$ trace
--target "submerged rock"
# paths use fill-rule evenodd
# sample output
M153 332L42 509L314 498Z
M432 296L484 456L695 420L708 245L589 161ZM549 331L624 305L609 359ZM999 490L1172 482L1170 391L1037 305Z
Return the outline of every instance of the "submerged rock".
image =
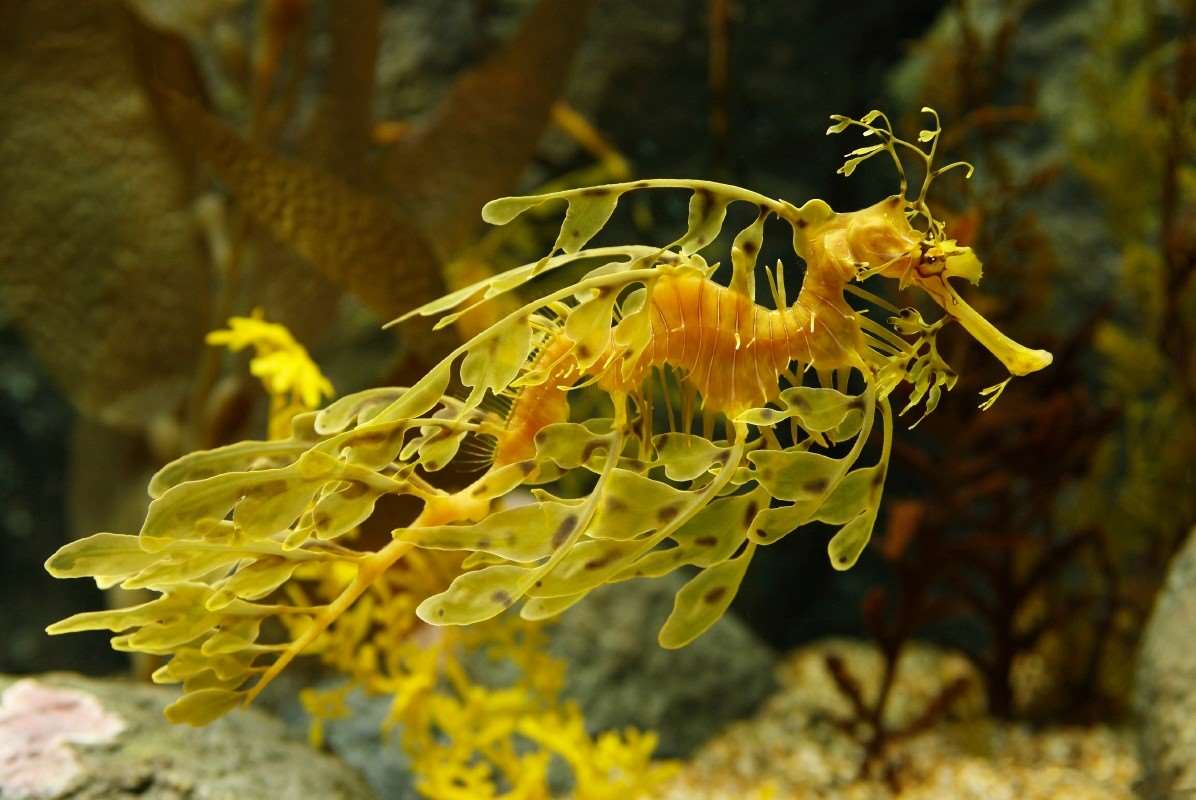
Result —
M113 800L136 797L148 800L241 800L248 798L318 798L332 800L372 800L375 796L355 772L331 756L318 753L288 735L282 723L257 710L239 711L200 729L167 723L162 709L177 696L171 689L117 680L91 679L65 673L18 679L0 675L0 798L7 800Z
M838 688L827 667L827 657L835 656L859 685L861 697L870 704L878 689L883 661L873 645L845 640L829 640L796 650L782 661L777 671L782 687L752 720L734 724L700 750L664 796L673 800L696 800L700 798L764 798L876 800L899 797L903 800L1118 800L1131 798L1137 766L1129 736L1107 727L1042 729L987 718L979 676L964 658L929 645L911 644L903 654L886 715L887 726L897 730L917 721L944 687L963 678L969 686L925 729L889 743L877 765L867 776L861 772L865 751L860 739L861 725L852 722L852 704Z
M1196 532L1194 528L1185 545L1174 559L1143 636L1138 660L1134 694L1134 704L1138 720L1141 755L1143 761L1145 797L1174 797L1182 790L1196 793L1196 687L1196 639L1192 636L1196 621Z
M684 576L677 574L661 579L620 584L601 588L564 614L552 634L551 652L568 663L565 694L579 702L591 731L634 726L659 733L658 757L684 757L730 722L750 715L775 688L774 668L777 655L757 638L744 623L729 613L691 644L678 650L664 650L656 641L657 633L672 607L674 594L684 582Z

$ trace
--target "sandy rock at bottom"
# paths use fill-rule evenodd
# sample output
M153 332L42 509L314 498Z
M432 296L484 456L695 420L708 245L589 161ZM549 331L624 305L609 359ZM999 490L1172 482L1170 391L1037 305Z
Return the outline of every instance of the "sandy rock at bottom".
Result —
M250 798L320 798L324 800L373 800L375 796L356 772L333 757L317 752L289 735L281 722L256 710L239 710L204 728L171 725L163 716L163 708L177 697L177 690L113 679L92 679L63 672L22 678L0 675L0 800L39 798L81 800L246 800Z
M664 796L670 800L692 800L736 797L746 800L1048 800L1128 800L1140 770L1130 735L1107 727L1034 730L1030 726L993 720L985 714L980 678L962 657L924 644L913 644L904 651L885 723L896 729L917 719L943 686L959 678L971 678L968 688L931 728L889 744L881 766L870 776L861 776L864 748L843 722L851 717L851 704L836 686L826 666L827 655L838 655L858 682L866 702L874 698L879 686L882 661L873 645L847 640L827 640L793 651L776 668L781 687L753 719L734 724L698 751Z

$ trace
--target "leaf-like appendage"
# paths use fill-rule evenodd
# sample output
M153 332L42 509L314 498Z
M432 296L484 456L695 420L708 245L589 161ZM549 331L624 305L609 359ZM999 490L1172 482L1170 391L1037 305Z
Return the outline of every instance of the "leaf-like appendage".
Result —
M180 583L200 580L215 570L228 568L243 557L234 548L206 550L179 548L169 553L163 553L151 564L121 581L120 587L131 590L169 587Z
M811 433L823 433L839 428L850 411L861 409L863 404L860 398L845 395L833 389L800 386L787 389L781 392L776 402L781 409L761 408L748 409L738 416L739 420L756 426L770 427L794 416L798 419L803 429Z
M853 470L846 475L814 513L813 518L829 524L843 525L864 511L879 504L879 498L885 475L885 465L875 465Z
M749 544L740 556L704 570L679 590L675 598L674 607L661 630L658 639L661 646L668 649L676 649L684 646L698 637L722 616L733 600L753 555L755 544Z
M494 298L511 291L540 275L584 260L602 258L620 258L624 260L607 264L608 269L628 269L639 259L649 258L661 251L657 248L635 246L598 248L557 256L523 265L483 279L471 285L455 291L435 301L416 307L393 321L389 325L399 324L415 317L439 316L460 307L469 300L477 302ZM468 307L438 321L437 327L441 327L469 311ZM523 201L530 198L506 198Z
M230 577L219 584L219 588L206 602L207 609L214 611L221 610L237 599L250 600L258 600L267 596L277 589L291 577L299 566L299 562L277 557L266 557L240 568ZM210 640L204 647L205 652L220 652L220 647L209 647ZM252 641L244 641L243 646L249 646ZM214 636L222 636L223 631Z
M768 210L762 208L757 218L753 223L736 235L731 251L733 271L730 288L752 300L755 299L756 276L755 269L762 244L764 224L769 215Z
M143 549L155 552L168 548L172 542L209 539L225 530L225 517L233 511L234 536L245 541L266 540L288 529L323 487L331 481L346 480L352 483L338 502L353 500L353 508L327 521L341 524L373 502L379 490L396 491L400 484L351 463L337 460L313 448L288 467L250 472L227 473L174 486L152 502L140 535ZM323 531L333 535L331 526Z
M139 572L157 559L157 555L141 550L138 536L112 533L97 533L85 538L71 542L61 548L46 561L46 569L56 578L84 577L123 577Z
M494 512L478 523L407 528L396 531L396 537L425 548L485 552L513 562L532 563L547 557L561 545L577 526L579 517L578 503L558 501L531 504Z
M592 471L599 471L613 441L611 434L603 429L609 427L610 419L598 419L583 423L554 423L541 429L535 436L535 442L538 461L549 461L567 470L583 466Z
M756 490L716 500L700 511L673 535L680 548L689 552L685 563L701 567L712 566L731 557L745 539L759 512L768 507L768 496L763 489Z
M466 625L486 620L498 615L524 595L535 579L535 571L530 568L504 564L487 567L460 575L454 580L448 589L421 602L416 612L423 621L436 625Z
M847 570L853 566L870 539L878 511L874 508L859 514L842 527L828 543L828 553L833 567L838 570Z
M317 538L324 541L337 538L352 531L372 515L378 498L392 487L381 485L373 485L361 480L349 480L335 483L333 489L326 488L311 509L311 530Z
M208 688L187 693L165 709L166 718L173 723L186 723L197 727L205 725L217 719L238 706L244 700L244 693L218 688Z
M577 253L603 228L615 210L621 193L610 187L595 187L570 194L568 200L568 207L557 239L553 248L553 252L559 251L568 254Z
M430 371L413 386L388 405L373 418L377 423L410 419L420 416L435 406L444 396L452 376L451 369L451 360L445 360Z
M105 630L118 632L184 615L198 608L202 611L203 605L210 591L207 587L195 584L179 584L169 593L145 603L120 609L79 613L53 624L47 628L48 633L55 634L84 631Z
M315 415L314 427L315 432L321 435L329 435L341 432L354 424L362 424L375 414L396 401L407 391L406 387L377 387L339 397Z
M622 360L622 377L628 378L651 341L652 323L651 307L645 306L638 311L625 315L614 328L613 340Z
M549 619L558 615L582 600L588 593L582 592L577 594L552 597L531 597L526 600L520 612L522 618L529 621L536 621Z
M355 465L370 470L382 469L395 461L403 446L404 438L411 426L407 418L398 418L392 421L369 422L321 443L316 450L330 456L344 456ZM434 390L434 385L429 391Z
M717 194L709 189L703 187L695 190L690 200L686 234L675 244L685 253L694 253L704 248L716 239L722 228L731 199Z
M757 516L749 532L749 539L757 544L766 545L773 544L810 521L819 501L814 500L763 509Z
M671 536L677 546L657 549L643 556L620 575L620 580L641 577L660 577L684 566L709 567L727 560L739 549L758 514L768 506L768 498L761 489L747 493L718 499L698 511Z
M152 478L148 487L149 496L155 500L168 490L181 483L201 480L232 472L241 472L283 466L292 462L312 445L308 442L289 440L245 441L209 450L196 451L185 455L165 465Z
M608 539L589 539L574 545L553 568L547 571L527 592L533 597L556 597L583 594L607 582L622 571L643 549L644 545L636 540L627 541Z
M802 450L786 450L782 451L760 451L749 454L749 460L755 465L757 479L773 498L788 501L798 501L811 500L823 496L832 486L845 466L842 460Z
M619 294L612 289L605 289L597 292L594 296L574 308L565 320L565 333L576 345L575 353L580 368L588 369L601 359L609 356L609 348L612 336L612 322L615 302Z
M612 473L606 487L605 495L596 513L594 522L587 534L595 538L612 539L632 539L649 530L666 524L686 506L686 493L667 484L627 470L615 468Z
M707 472L720 458L724 458L728 448L717 445L702 437L690 434L672 432L653 437L653 445L668 477L673 480L682 481L692 480Z
M525 318L515 320L499 328L488 331L480 344L470 348L461 365L460 376L463 383L472 388L467 404L472 407L480 403L486 391L497 394L509 386L526 362L532 346L532 332L529 320Z

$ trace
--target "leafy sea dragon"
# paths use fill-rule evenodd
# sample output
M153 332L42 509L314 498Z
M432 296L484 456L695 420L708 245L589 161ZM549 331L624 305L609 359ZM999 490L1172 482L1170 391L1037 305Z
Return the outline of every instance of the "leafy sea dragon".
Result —
M139 535L100 533L61 548L46 565L54 575L156 590L161 596L138 607L79 614L50 627L50 633L97 629L114 630L113 647L172 657L154 679L182 683L185 695L168 710L169 718L199 724L253 698L298 654L317 651L331 627L377 579L414 548L466 551L464 569L445 590L424 599L416 613L432 626L485 621L519 602L525 619L551 618L600 585L696 567L658 636L663 647L680 648L724 614L757 550L814 521L836 528L827 549L835 569L851 568L872 534L888 467L893 428L890 394L903 381L913 385L908 409L924 401L929 413L956 378L936 350L935 337L946 321L956 320L1015 376L1045 368L1052 356L1008 340L959 296L948 279L979 280L982 265L971 250L949 239L925 202L933 178L964 163L933 166L940 129L937 116L914 143L897 138L883 113L835 118L829 134L857 126L878 142L849 153L843 175L874 154L888 153L901 175L901 192L859 211L836 213L821 199L798 206L725 184L692 180L646 180L491 201L483 218L502 225L538 204L561 199L568 205L555 246L546 257L450 294L405 316L438 316L438 328L545 275L576 265L589 268L577 280L524 302L458 347L412 387L368 389L296 418L286 439L242 442L185 456L161 469L149 484L152 503ZM656 188L691 191L687 231L667 246L586 247L627 192ZM755 302L756 273L766 222L774 217L791 228L793 249L807 267L800 289L790 302L781 270L765 271L773 305ZM384 494L412 495L423 510L376 552L356 550L344 543ZM354 575L326 605L272 603L300 565L315 563ZM878 274L924 290L947 314L934 324L852 285ZM732 239L730 283L719 283L701 252L715 241L735 203L753 207L756 217ZM483 447L485 470L460 491L437 488L435 474ZM890 330L846 301L847 290L895 312ZM921 159L925 174L918 196L908 199L901 151ZM571 400L589 396L610 410L573 422ZM857 464L879 418L881 445L877 463ZM262 622L285 616L285 634L262 636ZM495 502L527 486L533 502L518 505ZM454 377L467 389L462 398L449 390ZM986 407L999 395L1004 383L987 390Z

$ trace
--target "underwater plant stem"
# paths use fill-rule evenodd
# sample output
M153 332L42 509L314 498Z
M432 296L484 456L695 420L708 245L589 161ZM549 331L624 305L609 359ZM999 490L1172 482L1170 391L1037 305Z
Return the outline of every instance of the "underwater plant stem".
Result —
M412 543L396 539L362 562L354 579L333 602L327 605L298 638L289 645L261 676L257 683L247 691L244 704L249 705L272 680L276 677L322 633L334 622L384 573L414 547ZM421 525L419 517L412 523L413 527Z

